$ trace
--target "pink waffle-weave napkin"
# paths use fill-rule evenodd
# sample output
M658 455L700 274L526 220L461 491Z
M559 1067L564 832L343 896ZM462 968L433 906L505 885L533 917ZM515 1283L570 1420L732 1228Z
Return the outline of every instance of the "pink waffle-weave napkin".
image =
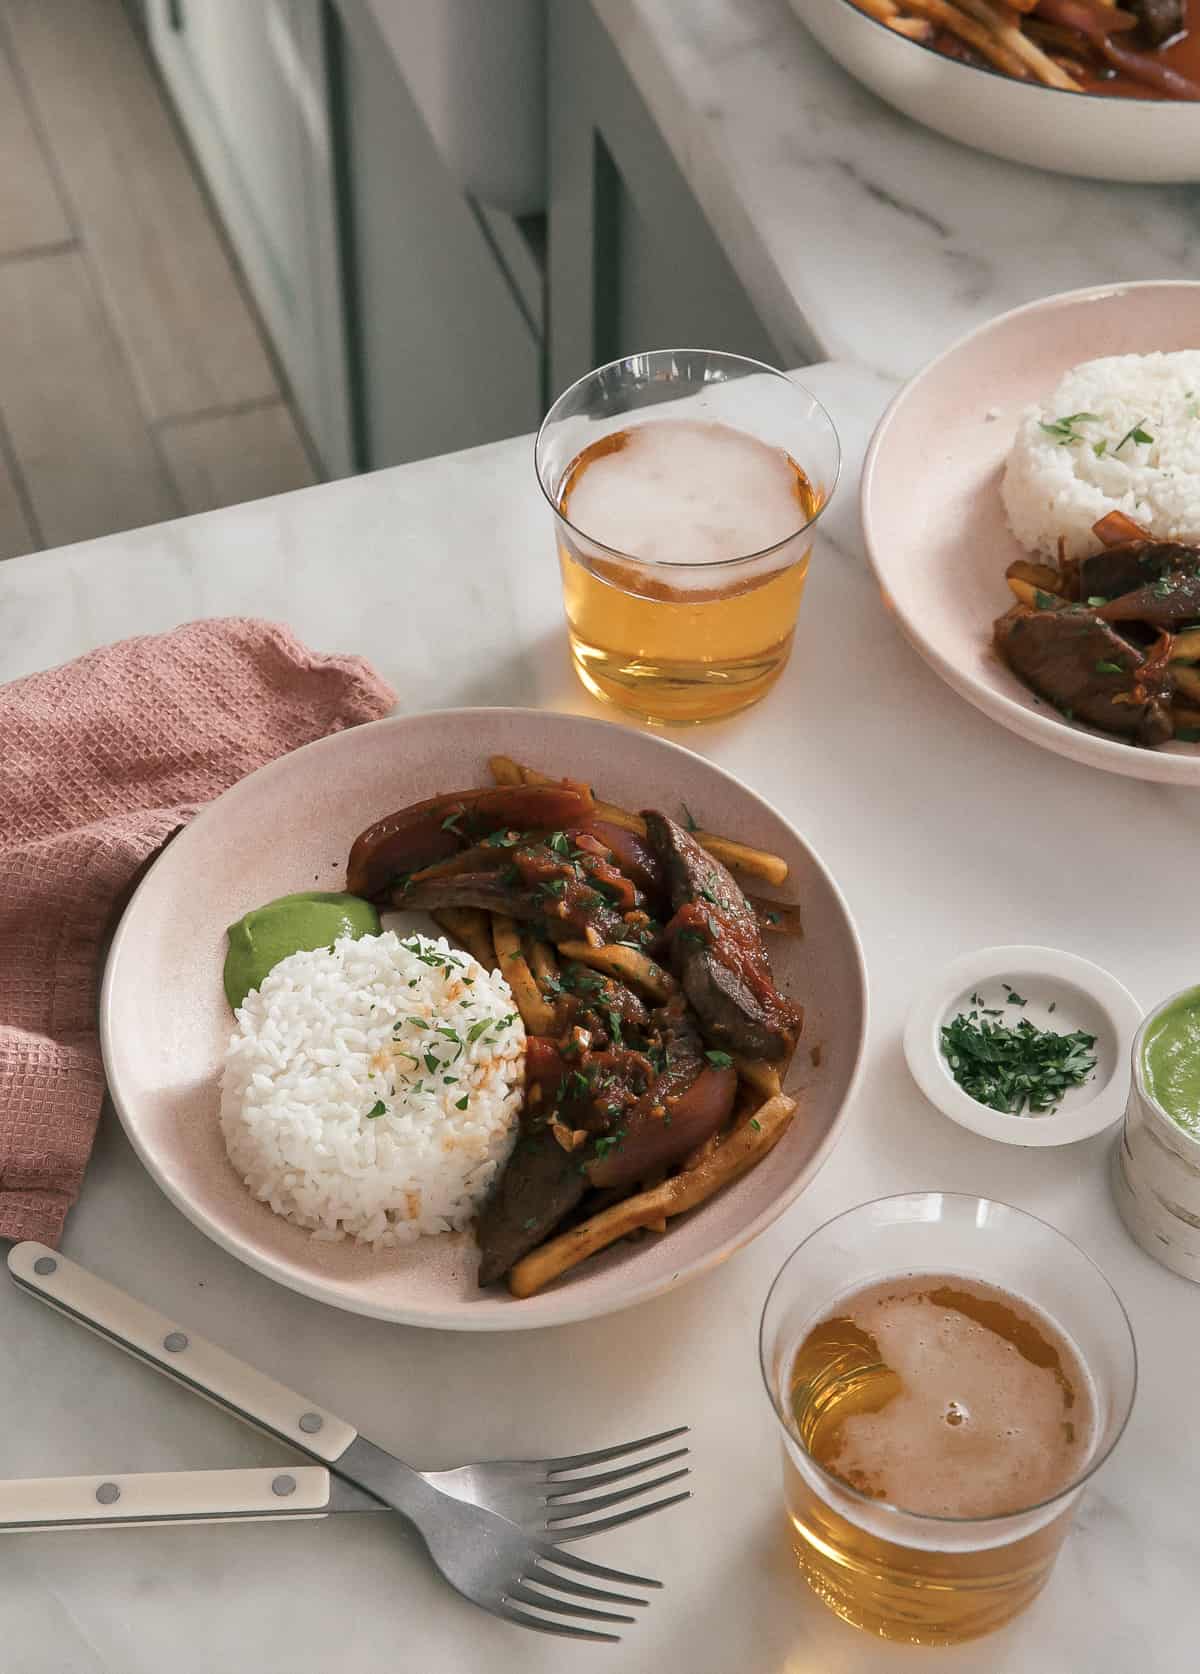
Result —
M0 1237L58 1243L68 1208L78 1195L100 1112L104 1083L97 1030L100 945L142 864L205 803L258 766L319 737L385 715L396 695L362 658L314 654L281 625L238 618L198 621L162 635L134 638L100 649L61 667L0 686Z

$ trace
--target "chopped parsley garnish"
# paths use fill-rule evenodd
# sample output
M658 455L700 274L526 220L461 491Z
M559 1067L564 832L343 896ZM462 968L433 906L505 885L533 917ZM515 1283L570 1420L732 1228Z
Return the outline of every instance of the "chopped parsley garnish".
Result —
M1058 418L1052 422L1040 421L1040 428L1049 435L1054 437L1060 446L1085 439L1077 431L1075 427L1082 422L1102 422L1099 415L1088 412L1081 412Z
M385 1104L382 1100L377 1100L374 1106L366 1114L367 1119L375 1119L387 1113L387 1108Z
M710 903L716 905L720 904L717 896L707 887L702 886L700 890L701 896Z
M1176 740L1186 742L1200 742L1200 727L1194 726L1185 726L1175 728L1174 736Z
M505 885L511 885L517 883L520 878L519 868L510 863L501 868L498 873L498 880Z
M625 1137L626 1129L620 1128L612 1136L602 1136L595 1141L595 1154L598 1159L603 1159Z
M1100 458L1104 456L1107 450L1107 442L1103 439L1093 444L1093 451L1096 457Z
M682 801L680 805L683 815L686 828L689 832L696 832L699 828L698 823L693 816L687 804Z
M570 854L570 844L565 832L556 831L547 839L547 846L556 853L566 856Z
M1058 596L1039 589L1034 594L1036 607L1043 610L1052 609L1062 602Z
M1140 444L1151 444L1154 438L1142 428L1145 422L1144 418L1131 427L1116 445L1113 450L1114 454L1119 453L1126 443L1131 440Z
M751 1117L749 1123L750 1127L756 1131L761 1131L761 1123L757 1120L759 1119Z
M729 1053L719 1050L709 1050L704 1053L707 1060L715 1068L724 1068L731 1067L733 1063L732 1057Z
M494 1021L491 1017L483 1017L470 1026L467 1032L467 1041L472 1044L476 1042Z
M1080 1030L1064 1034L1039 1029L1026 1018L1011 1027L982 1018L975 1009L958 1015L941 1029L941 1050L957 1084L978 1103L1008 1114L1052 1112L1070 1087L1082 1085L1095 1070L1097 1059L1092 1051L1097 1037ZM1025 1003L1009 991L1011 1004Z
M1099 607L1109 603L1108 597L1101 595L1093 595L1088 597L1087 604L1092 607Z
M1025 998L1021 996L1006 982L1002 982L1002 986L1005 987L1007 1003L1015 1006L1022 1007L1027 1003Z
M460 810L446 817L441 823L441 829L450 831L459 836L463 835L460 826L464 811Z
M467 1109L469 1101L469 1095L465 1095L455 1102L455 1108L461 1111Z
M703 947L708 945L706 938L698 932L688 929L679 932L677 939L680 943L698 945Z
M1095 672L1102 674L1121 674L1125 672L1124 666L1113 661L1105 660L1100 660L1095 665Z
M537 887L540 892L555 898L562 897L566 888L566 880L560 876L547 880L539 881Z
M497 847L514 847L520 840L520 834L513 831L498 830L489 835L485 840L486 846Z

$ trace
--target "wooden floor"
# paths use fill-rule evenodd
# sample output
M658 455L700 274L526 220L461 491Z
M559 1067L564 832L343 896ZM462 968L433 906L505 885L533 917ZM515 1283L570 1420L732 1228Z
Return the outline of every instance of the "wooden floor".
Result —
M147 56L119 0L0 0L0 559L283 491L316 481L315 468L262 331Z

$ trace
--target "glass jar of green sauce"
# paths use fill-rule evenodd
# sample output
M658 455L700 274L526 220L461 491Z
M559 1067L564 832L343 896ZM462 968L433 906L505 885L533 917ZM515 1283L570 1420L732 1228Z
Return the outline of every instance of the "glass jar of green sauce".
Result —
M1200 987L1192 987L1170 997L1147 1016L1134 1040L1131 1089L1122 1138L1113 1158L1113 1187L1117 1204L1128 1231L1148 1254L1182 1275L1200 1283Z

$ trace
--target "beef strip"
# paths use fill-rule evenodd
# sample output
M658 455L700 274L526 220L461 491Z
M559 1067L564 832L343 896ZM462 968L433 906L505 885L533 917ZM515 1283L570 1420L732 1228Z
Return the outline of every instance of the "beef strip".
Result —
M1019 604L995 622L996 648L1018 676L1067 715L1150 747L1171 738L1173 729L1169 711L1170 685L1166 670L1121 637L1093 610L1080 605L1039 611Z
M727 869L697 843L690 834L659 811L644 812L649 840L665 864L674 916L667 928L673 965L709 1039L717 1046L749 1057L777 1061L790 1054L801 1026L802 1013L776 991L756 915Z
M535 1111L522 1116L522 1130L512 1154L477 1219L477 1233L481 1254L478 1282L485 1286L501 1278L518 1259L543 1241L583 1196L588 1184L578 1155L561 1147L545 1120L537 1120Z
M1112 623L1139 623L1158 628L1175 629L1200 619L1200 570L1189 574L1172 569L1154 582L1118 596L1105 605L1097 608L1097 614L1102 620Z
M1147 588L1152 588L1175 575L1182 579L1194 578L1200 570L1200 552L1194 547L1171 542L1129 541L1113 545L1083 559L1080 564L1079 590L1081 600L1086 603L1097 598L1105 603Z

